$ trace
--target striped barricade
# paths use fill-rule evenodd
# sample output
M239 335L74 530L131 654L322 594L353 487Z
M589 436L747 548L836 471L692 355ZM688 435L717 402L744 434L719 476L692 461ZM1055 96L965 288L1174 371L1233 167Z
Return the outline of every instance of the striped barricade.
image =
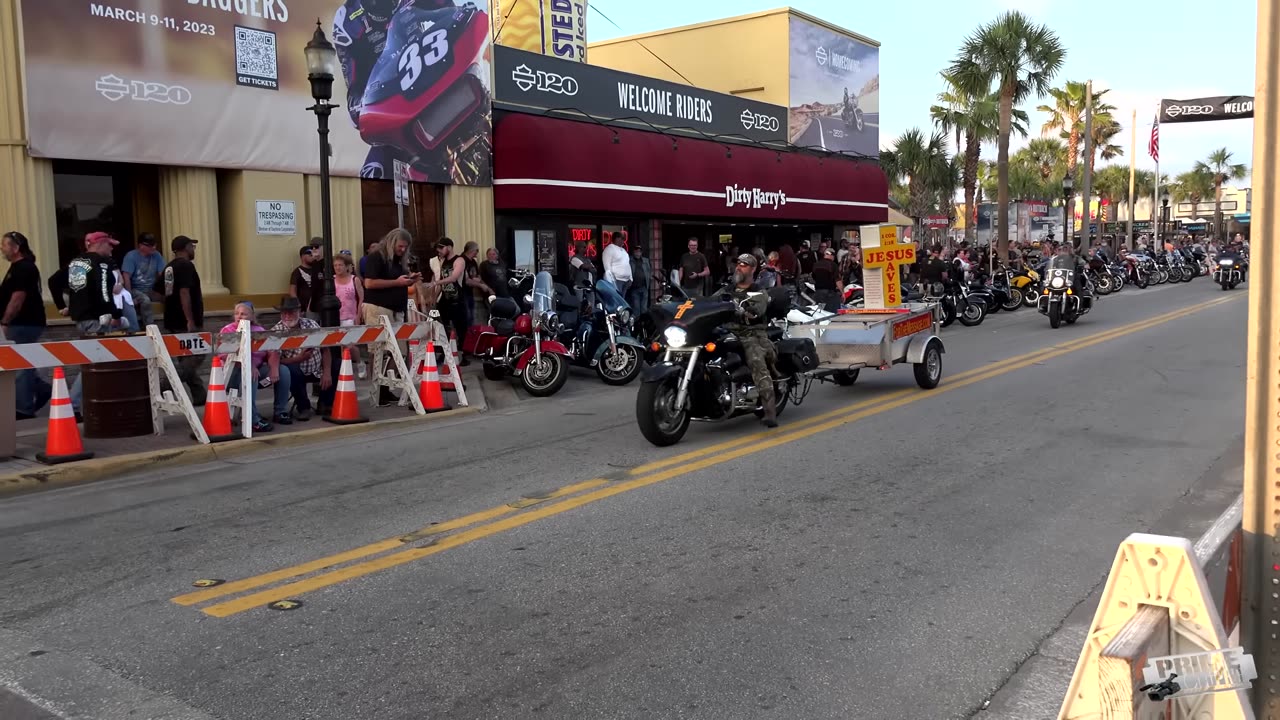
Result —
M373 381L375 396L381 386L400 392L418 415L426 415L414 385L415 374L408 367L399 344L435 336L434 321L395 324L384 318L380 325L280 332L251 332L248 322L241 322L236 332L226 334L205 332L163 335L155 325L149 326L143 335L108 335L64 341L0 345L0 373L127 361L147 360L154 434L163 434L163 414L178 415L186 420L195 439L202 444L209 444L209 438L172 361L177 358L215 354L226 355L230 362L243 362L254 353L311 348L332 348L370 345L376 354L386 356L388 363L376 363ZM241 369L239 389L228 388L228 403L241 411L241 423L244 437L252 437L252 413L244 413L245 382L254 376ZM169 390L161 390L161 376L168 380Z

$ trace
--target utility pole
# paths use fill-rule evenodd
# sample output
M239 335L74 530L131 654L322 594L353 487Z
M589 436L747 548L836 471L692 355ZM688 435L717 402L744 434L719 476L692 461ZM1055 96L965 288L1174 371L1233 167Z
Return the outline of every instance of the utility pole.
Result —
M1083 221L1081 231L1081 241L1079 252L1082 257L1086 256L1092 242L1090 208L1092 193L1091 184L1092 180L1089 163L1093 156L1092 129L1093 120L1092 115L1092 80L1086 83L1085 95L1084 146L1084 153L1082 161L1082 182L1081 197L1083 205Z
M1136 203L1135 195L1136 179L1136 141L1137 133L1136 108L1132 112L1131 129L1130 169L1129 178L1128 203L1128 220L1126 228L1126 246L1133 250L1134 246L1133 226Z
M1280 424L1276 420L1280 407L1280 311L1276 306L1280 293L1280 255L1273 240L1280 237L1280 67L1280 0L1258 0L1254 112L1252 221L1257 242L1252 243L1251 271L1248 280L1249 299L1244 479L1245 596L1243 606L1242 641L1255 660L1258 676L1251 693L1258 718L1280 719L1280 641L1277 637L1277 626L1280 622L1280 455Z

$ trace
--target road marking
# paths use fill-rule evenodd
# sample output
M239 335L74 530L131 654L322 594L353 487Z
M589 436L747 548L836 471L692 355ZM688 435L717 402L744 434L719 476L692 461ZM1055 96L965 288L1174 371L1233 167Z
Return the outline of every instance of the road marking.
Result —
M850 413L846 407L845 413L806 427L789 426L783 432L771 431L766 439L675 467L602 487L603 479L591 480L564 488L594 489L518 515L508 516L444 537L429 546L402 550L305 579L203 608L201 612L214 617L226 617L404 564L618 495L744 457L876 415L1102 343L1127 334L1152 328L1245 296L1241 295L1219 299L1078 339L1045 352L1032 353L988 366L961 379L955 379L930 391L920 391ZM311 570L292 572L324 560L258 576L258 580L286 572L288 577L296 577ZM251 578L204 591L210 593L255 580ZM472 515L452 522L455 527ZM275 581L268 580L252 586L257 587ZM201 592L180 597L188 598ZM351 554L343 553L330 558Z
M425 527L411 533L365 545L354 549L297 565L212 587L172 598L172 603L187 606L261 587L388 551L425 538L463 528L477 523L489 521L528 506L528 499L521 500ZM600 486L609 482L603 479L594 479L562 487L536 500L542 502Z

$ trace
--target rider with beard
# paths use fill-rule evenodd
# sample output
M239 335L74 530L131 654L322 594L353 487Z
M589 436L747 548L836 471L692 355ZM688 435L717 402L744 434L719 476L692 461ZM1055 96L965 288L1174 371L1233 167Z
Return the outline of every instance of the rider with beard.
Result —
M358 127L364 93L371 73L386 47L389 23L394 12L402 5L409 5L427 10L455 7L453 0L346 0L338 9L335 16L333 39L342 68L347 90L347 106L352 123ZM373 179L390 178L395 159L408 163L412 158L409 153L389 146L379 145L371 147L360 176Z
M776 402L772 369L777 361L776 349L767 336L767 311L769 299L767 294L756 286L753 280L757 264L756 258L750 254L743 254L738 257L733 276L733 286L728 292L739 305L738 316L728 327L739 339L743 347L746 361L751 371L753 382L757 388L763 409L763 423L770 428L777 428L776 411Z

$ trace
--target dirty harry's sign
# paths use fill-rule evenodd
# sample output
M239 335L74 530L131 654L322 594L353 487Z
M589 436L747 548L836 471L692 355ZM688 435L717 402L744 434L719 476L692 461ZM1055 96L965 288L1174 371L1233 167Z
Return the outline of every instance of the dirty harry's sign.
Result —
M644 130L657 128L696 137L704 133L732 143L735 139L782 143L786 141L787 119L786 108L719 93L497 45L494 50L494 104L498 109L583 119L583 114Z

